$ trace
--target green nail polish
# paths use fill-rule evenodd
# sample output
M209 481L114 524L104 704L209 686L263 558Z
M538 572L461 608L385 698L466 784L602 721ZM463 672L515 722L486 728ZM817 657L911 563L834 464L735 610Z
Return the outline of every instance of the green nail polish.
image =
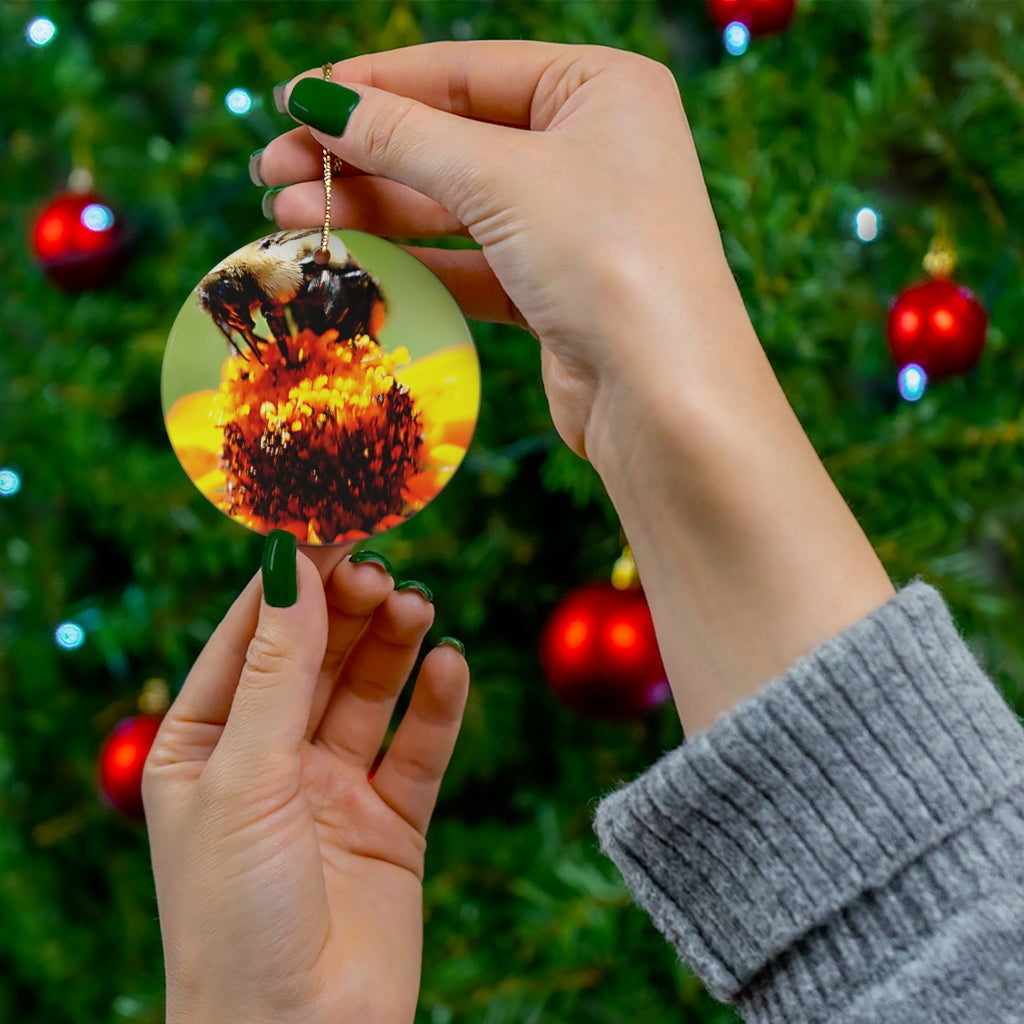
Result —
M461 655L465 656L465 648L463 643L454 637L444 636L437 642L437 646L446 646L451 647L458 651Z
M265 188L266 184L261 175L260 170L260 162L264 149L260 148L255 151L250 155L248 165L248 171L250 179L255 186Z
M265 217L269 220L274 220L273 205L275 195L288 186L279 186L268 189L264 194L261 201L261 209Z
M381 566L389 575L393 576L394 572L391 564L385 556L377 552L370 550L364 549L354 553L350 556L349 561L354 564L361 564L367 562Z
M288 113L297 120L331 136L339 136L343 134L350 117L361 98L357 93L343 86L315 78L303 78L296 83L288 100Z
M294 534L283 530L273 530L267 537L263 555L262 568L262 580L265 599L268 605L275 607L289 607L295 604L297 597L297 567L296 562L297 540Z
M395 585L395 591L414 591L420 594L423 598L429 602L433 603L433 593L427 585L417 580L404 580Z

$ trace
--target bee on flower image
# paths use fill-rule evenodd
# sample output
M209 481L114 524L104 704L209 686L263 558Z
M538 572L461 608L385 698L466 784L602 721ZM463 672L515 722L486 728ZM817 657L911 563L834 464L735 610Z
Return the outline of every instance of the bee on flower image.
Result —
M329 262L317 261L320 230L282 231L244 246L207 273L175 319L162 366L162 403L168 436L181 465L203 495L220 510L254 531L289 530L304 544L355 542L398 525L428 504L447 483L466 454L480 408L480 373L475 348L460 309L439 280L411 254L374 236L354 231L332 231Z

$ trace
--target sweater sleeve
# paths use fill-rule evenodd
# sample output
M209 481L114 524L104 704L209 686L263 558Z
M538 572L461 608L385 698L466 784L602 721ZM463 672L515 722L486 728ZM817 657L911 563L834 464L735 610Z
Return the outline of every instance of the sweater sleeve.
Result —
M869 616L794 665L787 673L599 804L595 825L603 848L620 869L639 903L715 996L736 1003L750 1024L843 1024L1024 1022L1024 730L964 644L940 595L917 581Z

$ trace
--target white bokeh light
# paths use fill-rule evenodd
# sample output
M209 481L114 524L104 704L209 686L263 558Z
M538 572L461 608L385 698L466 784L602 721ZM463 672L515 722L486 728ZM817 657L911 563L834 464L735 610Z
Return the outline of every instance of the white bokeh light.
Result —
M747 26L739 21L734 21L727 26L723 34L724 46L728 53L734 56L742 55L747 51L750 41L750 32Z
M85 640L85 630L75 622L68 621L61 624L55 631L55 638L57 645L66 650L74 650L82 646Z
M84 208L80 216L81 223L89 230L97 232L106 231L112 227L115 219L112 211L103 204L91 203Z
M26 30L26 37L33 46L40 47L48 45L54 38L56 34L56 26L50 19L43 17L37 17L30 22Z
M8 467L0 468L0 497L10 497L18 493L21 487L21 477L16 471Z
M225 104L230 112L236 115L243 115L249 112L253 104L252 98L250 94L247 90L240 88L234 88L227 95L225 99Z
M910 402L918 401L924 394L927 384L927 375L922 367L915 363L910 363L903 367L899 373L898 382L899 391L902 398Z
M854 217L854 233L861 242L871 242L877 238L881 229L881 219L878 213L873 208L866 206L858 210Z

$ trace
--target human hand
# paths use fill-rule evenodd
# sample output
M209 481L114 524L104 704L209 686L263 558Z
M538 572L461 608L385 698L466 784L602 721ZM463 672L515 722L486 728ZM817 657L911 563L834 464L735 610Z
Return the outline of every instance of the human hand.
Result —
M335 63L331 83L310 72L283 92L289 110L310 126L328 126L328 132L298 128L270 142L259 159L256 173L267 185L295 185L273 196L273 215L282 227L310 226L324 218L321 145L343 158L349 171L334 182L331 212L335 223L385 236L426 239L469 234L482 248L456 251L417 246L412 251L441 277L469 316L525 324L541 341L543 377L555 425L569 446L599 464L606 418L591 416L595 407L620 404L625 393L642 394L664 376L694 379L709 325L732 319L750 328L721 244L675 80L666 67L638 55L612 49L517 41L429 44ZM353 96L340 82L355 89L359 98L342 133L341 126Z
M318 563L267 542L272 565L249 583L210 639L160 728L146 766L143 789L164 946L168 1023L411 1022L418 994L422 939L421 887L427 827L459 727L468 687L468 668L459 651L443 643L424 658L407 710L377 771L370 777L397 700L433 619L433 606L419 588L399 589L383 567L317 551ZM297 581L297 598L287 607L267 604L283 571L285 591Z
M341 157L350 170L334 180L334 222L384 235L421 239L464 233L480 244L480 250L413 249L443 279L469 316L524 323L540 340L544 381L554 424L568 444L595 465L621 518L652 610L665 666L686 731L692 733L891 596L888 576L797 421L757 339L726 258L676 84L668 69L643 57L615 50L520 41L438 43L355 58L334 64L331 83L312 70L279 90L280 105L305 125L270 142L252 170L269 186L291 185L273 197L273 215L284 228L319 223L324 211L321 146Z

